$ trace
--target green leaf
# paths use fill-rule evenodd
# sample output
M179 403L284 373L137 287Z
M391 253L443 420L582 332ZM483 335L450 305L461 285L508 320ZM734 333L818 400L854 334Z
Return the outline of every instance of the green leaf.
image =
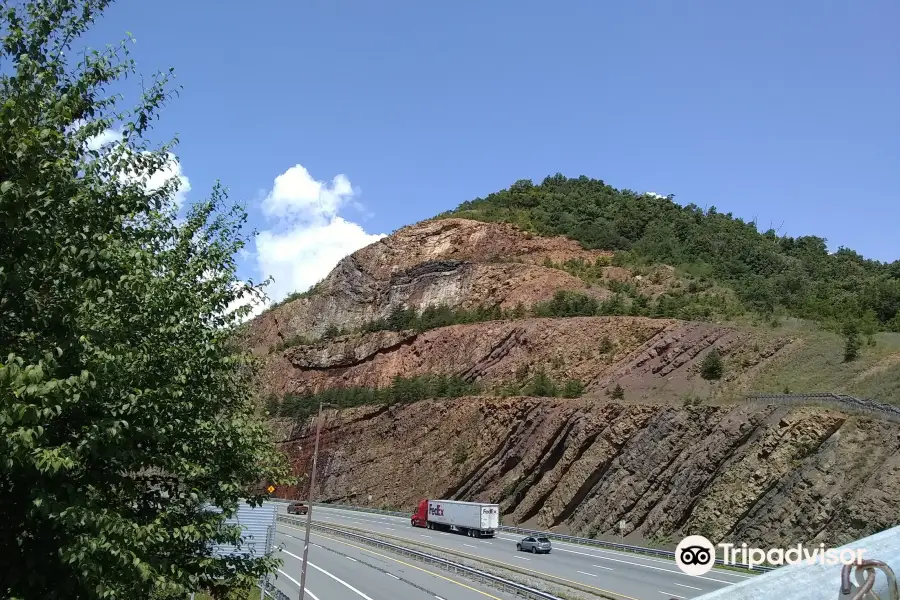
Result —
M247 214L233 209L219 186L208 201L191 207L184 224L160 205L171 199L171 191L148 192L140 185L121 185L121 173L152 175L167 163L169 147L157 149L142 137L173 90L166 73L145 83L139 104L132 110L105 90L121 88L121 80L136 71L121 46L88 52L66 63L64 41L81 38L109 4L108 0L26 1L3 4L0 64L7 65L0 86L0 165L1 219L16 244L0 244L0 447L0 507L15 519L0 526L0 548L6 549L0 570L4 598L174 598L206 586L237 586L273 569L273 561L239 557L229 562L205 555L205 549L222 537L215 520L200 509L207 504L232 505L253 494L258 481L285 481L289 470L251 407L252 374L240 349L210 316L234 299L236 253L252 239L242 228ZM84 153L84 136L119 126L127 135L116 163ZM198 286L197 273L216 273L218 277ZM160 486L154 478L160 470L169 480ZM72 127L75 115L82 121L79 131Z

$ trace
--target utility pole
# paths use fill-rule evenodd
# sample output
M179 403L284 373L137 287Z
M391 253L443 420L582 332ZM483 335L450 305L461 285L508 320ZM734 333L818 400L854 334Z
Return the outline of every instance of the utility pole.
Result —
M304 600L305 596L305 582L307 570L309 542L310 538L311 524L313 507L312 502L317 466L317 459L321 426L322 418L322 401L320 400L318 411L312 469L310 476L310 485L307 503L307 517L300 583L300 600Z

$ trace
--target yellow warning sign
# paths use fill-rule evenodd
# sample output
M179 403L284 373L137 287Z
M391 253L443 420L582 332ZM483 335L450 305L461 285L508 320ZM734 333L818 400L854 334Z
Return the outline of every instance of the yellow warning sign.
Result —
M267 488L267 489L269 493L273 493L275 491L275 487L271 485Z

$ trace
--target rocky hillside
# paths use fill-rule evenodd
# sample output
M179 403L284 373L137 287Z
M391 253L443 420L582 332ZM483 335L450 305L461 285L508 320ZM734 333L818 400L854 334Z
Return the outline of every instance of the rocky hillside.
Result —
M312 292L268 311L254 322L247 341L253 348L266 351L299 335L312 339L321 337L329 327L355 327L386 316L397 306L420 308L429 305L445 304L467 309L481 304L510 308L520 302L528 305L549 299L557 289L584 289L585 283L562 270L542 266L547 263L579 259L592 263L611 253L584 250L574 241L564 238L546 238L522 233L512 226L459 219L447 219L409 226L345 258Z
M258 316L244 331L244 340L263 361L258 387L288 452L310 447L308 416L321 398L346 408L328 423L317 496L336 502L409 508L420 497L441 496L502 502L506 521L597 535L627 535L644 541L689 531L747 541L841 541L900 522L889 501L900 489L900 420L876 411L863 414L849 405L807 406L770 401L745 401L746 392L802 393L832 391L896 400L900 384L900 339L893 333L874 334L856 361L843 361L840 337L794 321L754 321L733 312L736 294L706 277L665 266L626 267L607 250L586 250L569 238L536 236L507 224L448 218L412 225L345 258L320 285ZM298 474L309 469L308 455L294 456Z
M586 535L624 536L636 542L679 538L685 532L704 534L712 539L783 546L803 541L838 545L898 524L896 499L900 493L900 424L815 408L794 408L753 404L679 407L609 401L512 397L425 401L402 407L367 407L327 413L320 452L322 487L316 493L323 501L411 510L421 497L445 497L500 502L505 524L520 523ZM301 443L303 454L294 442L284 444L301 473L308 468L310 443ZM283 438L303 442L310 433L305 423L281 422Z

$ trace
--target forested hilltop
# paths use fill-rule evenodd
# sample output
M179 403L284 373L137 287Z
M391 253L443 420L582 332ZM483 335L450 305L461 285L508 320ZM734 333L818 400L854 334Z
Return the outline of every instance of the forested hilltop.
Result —
M601 181L583 176L572 179L557 173L535 186L530 180L520 180L504 190L461 204L458 208L437 217L458 217L495 222L508 222L537 235L563 235L579 241L585 248L618 250L613 264L636 266L665 263L691 275L710 280L733 291L741 311L769 316L786 315L813 320L831 328L900 331L900 259L888 264L866 259L852 249L842 248L830 255L824 238L813 236L792 237L779 235L773 230L759 232L755 223L717 211L715 207L705 210L693 204L681 206L674 199L617 189Z

